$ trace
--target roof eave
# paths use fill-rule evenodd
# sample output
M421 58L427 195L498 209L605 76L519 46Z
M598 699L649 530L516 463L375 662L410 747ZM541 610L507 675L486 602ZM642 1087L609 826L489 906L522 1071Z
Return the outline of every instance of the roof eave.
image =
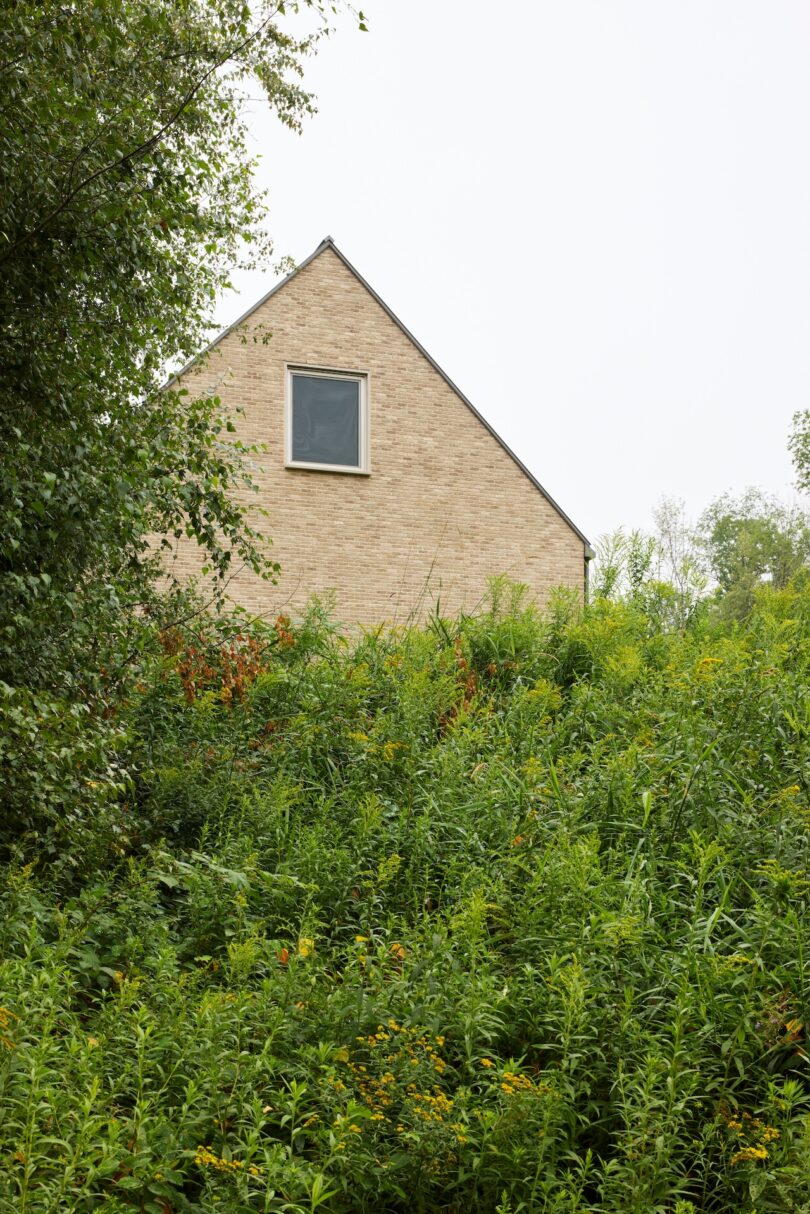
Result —
M588 550L592 551L589 541L543 486L479 411L373 288L363 277L336 245L331 237L327 237L318 247L312 258L328 246L333 251L434 369L488 431L554 509L582 541Z

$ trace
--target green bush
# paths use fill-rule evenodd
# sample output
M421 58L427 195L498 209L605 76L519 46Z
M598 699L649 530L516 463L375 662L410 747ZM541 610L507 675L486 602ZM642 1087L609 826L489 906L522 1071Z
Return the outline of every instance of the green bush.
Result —
M810 1126L806 988L810 614L810 588L762 589L747 619L729 624L704 614L687 631L665 631L644 607L600 602L584 613L564 599L540 616L506 586L480 615L397 632L342 638L317 611L298 626L285 621L243 634L215 623L165 637L120 725L128 780L111 812L123 823L67 874L32 849L5 869L0 940L0 1211L120 1213L478 1211L621 1214L810 1211Z

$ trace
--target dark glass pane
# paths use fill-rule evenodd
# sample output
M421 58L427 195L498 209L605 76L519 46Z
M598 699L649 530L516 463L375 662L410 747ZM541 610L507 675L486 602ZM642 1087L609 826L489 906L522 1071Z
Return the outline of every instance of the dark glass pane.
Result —
M304 462L339 465L356 468L360 466L359 449L359 382L352 380L293 374L292 379L292 458L294 462Z

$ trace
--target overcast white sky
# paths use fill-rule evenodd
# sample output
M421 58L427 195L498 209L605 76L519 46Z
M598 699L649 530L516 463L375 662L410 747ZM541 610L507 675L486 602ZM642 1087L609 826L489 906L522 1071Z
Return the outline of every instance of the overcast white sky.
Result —
M318 95L319 112L296 137L256 108L251 123L271 201L270 225L278 251L302 260L328 233L591 539L616 526L649 526L652 507L662 495L683 498L693 517L718 493L755 484L791 497L792 472L785 444L793 411L810 406L810 70L809 0L530 0L501 4L477 0L362 0L371 32L359 33L347 19L308 67L308 84ZM244 277L219 312L223 324L232 320L271 285L271 278Z

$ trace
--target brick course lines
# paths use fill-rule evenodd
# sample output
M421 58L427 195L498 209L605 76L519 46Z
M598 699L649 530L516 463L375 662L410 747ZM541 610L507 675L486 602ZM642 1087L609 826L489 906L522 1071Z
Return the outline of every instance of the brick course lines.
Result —
M250 315L240 330L225 334L205 364L187 369L181 383L193 393L215 387L226 406L245 409L235 420L242 441L267 445L255 477L261 489L256 499L270 514L259 525L273 538L272 554L282 567L277 586L243 572L230 583L229 595L254 614L299 613L310 596L334 597L337 617L347 623L402 622L411 615L423 616L440 597L443 612L472 609L484 598L488 577L502 573L526 584L541 605L557 585L583 592L585 543L370 294L329 245ZM367 476L284 468L285 377L287 364L368 373L372 472ZM182 577L197 575L201 564L195 544L182 543L173 570ZM251 339L270 331L266 344Z

